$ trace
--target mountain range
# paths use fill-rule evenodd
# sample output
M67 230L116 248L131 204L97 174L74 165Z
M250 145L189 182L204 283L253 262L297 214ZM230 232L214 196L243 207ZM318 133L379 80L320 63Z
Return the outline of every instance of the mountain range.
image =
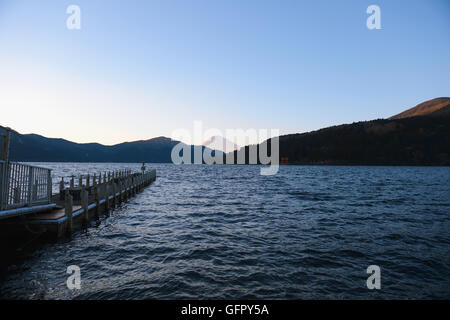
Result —
M384 165L450 165L450 98L437 98L425 102L390 118L367 121L330 127L307 133L280 136L280 157L287 158L290 164L319 164ZM164 137L160 137L141 141L127 142L111 146L94 143L80 144L62 139L48 138L35 134L22 134L12 131L10 148L10 161L45 162L133 162L166 163L171 162L171 152L173 147L180 142ZM220 137L214 137L208 141L207 146L189 146L193 148L215 147L214 141L225 141L226 151L236 148Z
M144 161L148 163L168 163L172 162L171 157L172 148L180 142L166 137L159 137L151 139L131 142L127 142L111 146L106 146L101 144L95 143L80 144L62 139L48 138L34 134L21 134L12 130L10 146L10 161L37 162L108 162L127 163L140 162ZM202 146L187 146L191 148L192 160L195 149L200 148L204 151L206 147ZM211 151L214 156L216 151Z

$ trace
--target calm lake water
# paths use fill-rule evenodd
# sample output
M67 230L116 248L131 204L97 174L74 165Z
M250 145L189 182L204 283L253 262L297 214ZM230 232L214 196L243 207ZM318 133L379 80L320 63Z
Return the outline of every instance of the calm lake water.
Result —
M99 225L77 233L71 241L44 244L34 249L17 252L17 261L9 266L0 281L0 297L28 299L183 299L210 298L333 299L450 298L450 168L434 167L370 167L282 166L278 175L269 177L259 176L259 166L220 166L148 164L148 168L156 168L158 177L156 182L101 220ZM41 164L53 169L55 192L60 177L75 174L127 168L139 170L140 164ZM66 285L66 268L74 264L81 268L81 290L70 291ZM381 290L368 290L366 285L368 265L378 265L381 269Z

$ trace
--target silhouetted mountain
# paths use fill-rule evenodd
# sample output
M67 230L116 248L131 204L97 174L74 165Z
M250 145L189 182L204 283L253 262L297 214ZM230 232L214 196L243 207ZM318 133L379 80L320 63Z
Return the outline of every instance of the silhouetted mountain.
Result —
M412 117L429 115L427 116L437 116L450 115L450 98L446 97L436 98L422 103L416 106L388 119L398 119Z
M280 156L289 158L289 163L313 163L367 165L450 165L450 116L436 117L425 116L394 120L376 120L332 127L309 133L284 136L280 138Z
M10 160L15 161L40 162L139 162L144 161L150 163L164 163L171 162L171 152L173 147L180 142L164 137L159 137L154 139L123 143L111 146L107 146L96 143L81 144L61 139L48 138L34 134L27 134L23 135L14 131L12 133L10 147ZM194 154L194 148L206 148L201 146L191 146L191 153Z
M288 158L289 164L321 164L356 165L450 165L450 98L438 98L423 103L396 116L389 119L382 119L335 126L307 133L286 135L280 137L280 158ZM249 158L249 146L244 149L246 161L247 163ZM235 159L237 159L237 151L235 151Z
M450 116L434 117L428 116L388 120L375 120L335 126L307 133L281 136L279 141L280 147L280 158L288 158L289 164L311 164L348 165L442 165L446 166L450 165ZM245 147L246 158L248 162L248 152L249 146ZM270 140L268 146L270 151ZM235 160L237 156L235 151Z

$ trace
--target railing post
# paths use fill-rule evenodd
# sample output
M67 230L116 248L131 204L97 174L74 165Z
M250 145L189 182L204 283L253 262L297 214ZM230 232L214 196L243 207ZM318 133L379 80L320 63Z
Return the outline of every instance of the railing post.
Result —
M38 193L38 180L36 179L34 184L33 185L33 189L32 200L35 201L39 198L37 197Z
M9 180L9 151L11 132L11 128L4 128L6 132L2 139L1 154L0 160L3 160L2 171L0 174L2 178L2 181L0 181L0 210L5 209L8 205Z
M21 188L19 187L17 187L13 189L13 198L14 204L17 204L21 202Z
M4 175L4 166L3 162L0 161L0 210L3 210L3 193Z
M8 172L7 168L8 166L6 161L2 161L4 162L1 162L1 169L0 173L1 177L0 184L0 210L6 209L8 201L7 197L8 191L7 192L8 180Z
M4 160L6 162L10 161L9 160L9 153L10 139L11 133L10 128L5 128L6 132L6 134L3 138L1 152L1 156L0 160Z
M47 177L47 189L48 199L48 203L51 203L52 193L52 185L51 170L48 170Z
M7 209L9 201L10 191L10 187L11 189L10 183L11 167L9 162L7 158L6 160L3 165L4 165L4 175L3 180L4 178L3 184L4 182L3 189L3 209ZM8 146L7 146L9 149L9 142L8 140Z
M33 178L33 169L30 165L30 167L28 167L28 186L26 202L29 204L31 203L32 197L32 188L33 182L32 184Z
M6 185L8 180L7 179L7 169L6 171L7 166L5 161L1 161L0 164L1 168L0 169L0 175L1 179L0 182L0 210L6 209L5 198L6 200Z

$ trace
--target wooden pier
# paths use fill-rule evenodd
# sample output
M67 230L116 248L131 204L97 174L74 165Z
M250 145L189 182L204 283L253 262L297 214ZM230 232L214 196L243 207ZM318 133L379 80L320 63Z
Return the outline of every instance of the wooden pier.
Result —
M98 220L103 212L107 213L128 199L134 196L147 186L156 180L156 170L144 171L140 173L133 173L127 170L104 173L102 182L98 183L95 175L91 185L90 175L79 177L79 186L74 186L73 179L70 183L70 186L66 188L62 179L60 186L60 192L56 197L56 207L50 211L29 216L27 220L30 225L38 225L43 227L50 236L54 236L58 238L66 235L70 236L76 227L80 227L87 226L90 220Z
M19 230L25 229L29 231L34 228L52 238L57 238L67 235L71 235L75 228L89 225L89 221L99 218L103 212L108 212L139 192L156 180L156 170L146 170L143 162L140 173L127 170L113 171L92 175L79 176L76 184L74 175L67 183L62 177L60 182L59 193L52 196L52 185L51 170L34 166L12 162L8 158L11 129L0 127L1 150L0 157L0 238L8 240L21 237Z

